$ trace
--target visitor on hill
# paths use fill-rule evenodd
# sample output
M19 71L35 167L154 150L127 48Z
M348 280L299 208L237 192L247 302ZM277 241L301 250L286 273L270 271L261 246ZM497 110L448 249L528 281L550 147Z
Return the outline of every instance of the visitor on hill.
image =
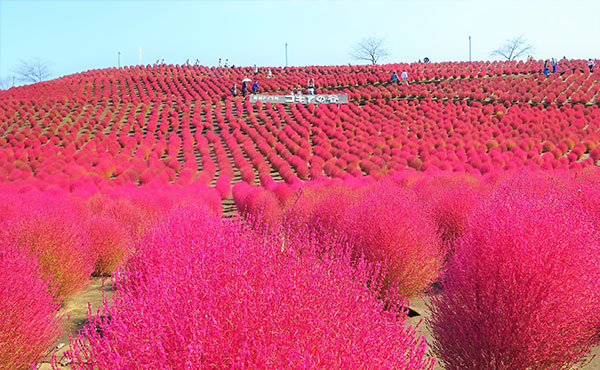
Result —
M190 65L189 59L187 59L185 63L185 65L189 67Z
M408 85L408 75L406 71L403 71L401 75L401 77L402 81Z
M298 86L297 93L298 96L302 95L302 91L301 86Z
M555 58L552 58L551 65L552 63L552 73L556 73L557 72L557 68L558 62Z
M256 76L258 73L258 68L256 64L254 64L254 75Z
M272 76L272 72L270 68L268 69L267 78L269 78L269 80Z
M197 66L199 65L199 61L197 58L194 65Z
M398 81L398 76L394 70L393 73L391 75L391 82L393 83L397 83Z
M241 92L243 97L245 97L247 90L247 85L246 81L243 81L242 83Z
M314 90L315 86L314 79L312 79L312 78L308 80L308 94L310 95L314 95Z
M222 60L223 59L219 58L218 63L218 67L221 68L222 66Z
M595 63L594 62L591 58L589 59L587 64L591 74L592 72L593 74L593 68L595 67Z
M257 82L258 81L255 81L252 86L253 95L254 94L256 94L259 88L259 86Z
M546 60L544 63L543 68L543 74L547 76L549 73L548 65L549 61L550 60Z
M155 66L159 65L160 61L160 59L157 59L157 60L154 65Z
M230 67L229 62L228 58L227 60L226 58L225 65L224 64L225 68L229 68Z
M165 60L163 59L162 58L161 64L164 65L165 64Z
M235 83L234 83L233 87L230 89L233 97L236 97L237 95L237 87Z
M429 63L430 61L431 60L427 57L425 57L423 61L425 63Z

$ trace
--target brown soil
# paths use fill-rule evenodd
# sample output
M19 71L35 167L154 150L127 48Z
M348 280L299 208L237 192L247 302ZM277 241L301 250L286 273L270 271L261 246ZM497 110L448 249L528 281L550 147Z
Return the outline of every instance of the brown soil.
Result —
M112 286L112 282L110 278L93 277L86 290L78 293L64 302L58 314L63 316L63 320L65 325L63 334L53 346L53 350L37 368L41 370L51 370L50 362L53 354L57 355L56 356L59 363L63 360L63 353L69 349L69 334L76 335L88 322L87 318L88 302L93 313L97 312L98 308L102 306L103 296L102 288L104 279L104 295L111 303L113 293ZM59 366L63 369L72 369L68 365L66 366Z

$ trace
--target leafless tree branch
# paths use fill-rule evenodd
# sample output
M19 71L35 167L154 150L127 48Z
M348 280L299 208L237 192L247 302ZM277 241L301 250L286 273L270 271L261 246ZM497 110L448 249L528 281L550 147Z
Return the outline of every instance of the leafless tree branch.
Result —
M0 90L6 90L12 87L12 80L13 78L9 76L10 77L1 77L0 80Z
M16 78L19 82L30 83L35 83L43 81L47 79L51 76L50 63L42 60L38 58L33 58L28 60L20 60L18 65L15 67L14 71Z
M532 45L528 44L523 35L507 40L504 45L493 51L491 53L492 56L499 56L504 58L507 60L513 60L528 53L532 53L534 49Z
M374 65L380 60L384 59L385 57L389 56L389 52L385 46L385 41L383 38L379 38L372 36L364 39L357 43L351 50L350 55L353 59L358 60L366 61Z

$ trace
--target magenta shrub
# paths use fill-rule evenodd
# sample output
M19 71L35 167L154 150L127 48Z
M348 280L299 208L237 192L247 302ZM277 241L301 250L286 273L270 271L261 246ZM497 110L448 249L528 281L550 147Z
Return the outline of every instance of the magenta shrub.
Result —
M95 256L82 217L78 209L68 202L68 198L57 195L53 196L47 193L31 194L31 198L27 198L11 219L7 220L0 225L0 240L13 244L21 249L24 254L32 256L36 258L43 272L45 278L49 278L57 284L56 296L66 298L87 286L95 265Z
M87 224L87 230L96 260L94 272L97 275L108 276L114 272L129 256L133 250L133 240L128 230L115 219L107 216L91 216Z
M453 245L456 239L460 238L468 229L468 218L476 206L485 197L485 189L475 177L466 174L448 173L442 173L433 176L427 177L417 181L412 187L420 198L432 212L433 218L437 226L439 235L448 248L449 252L453 249Z
M80 338L72 340L70 356L75 369L145 368L150 369L179 368L278 369L293 368L328 369L365 368L431 369L434 361L425 356L426 344L413 327L404 326L407 311L397 304L386 311L374 294L378 283L371 267L364 263L350 264L349 254L340 252L340 247L315 244L306 232L284 237L284 230L262 233L234 220L224 221L214 218L195 208L179 208L155 226L140 245L137 253L117 276L114 304L93 317Z
M43 359L50 347L62 333L61 320L57 315L59 305L53 294L55 289L48 279L43 279L40 269L35 259L26 255L21 249L9 244L0 244L0 265L2 269L0 277L0 369L13 369L18 370L29 369Z
M519 175L499 184L490 198L477 207L469 221L468 230L456 245L455 253L450 260L440 293L432 296L430 325L435 339L434 353L444 364L446 369L536 369L571 368L581 361L591 348L599 323L600 296L599 292L600 268L598 258L598 234L578 205L576 192L567 178L538 173Z
M342 229L352 242L355 255L364 255L367 260L384 264L386 285L398 285L401 293L410 298L424 291L438 276L442 267L443 252L442 245L430 212L423 205L411 190L401 188L389 180L383 180L364 188L364 195L347 209Z

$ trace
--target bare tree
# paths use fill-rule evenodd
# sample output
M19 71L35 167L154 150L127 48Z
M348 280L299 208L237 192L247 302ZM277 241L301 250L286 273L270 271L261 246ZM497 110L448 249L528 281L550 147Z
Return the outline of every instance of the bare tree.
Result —
M13 77L9 77L11 76L7 77L0 77L0 90L6 90L13 86L12 81L13 83Z
M372 36L369 37L364 39L357 43L353 48L350 53L351 57L356 60L361 60L368 61L374 65L380 60L390 55L385 45L383 38L379 38Z
M519 57L524 55L527 53L531 53L534 49L532 45L528 44L525 38L521 35L522 36L515 37L506 41L504 45L495 50L490 54L493 56L500 56L509 60L514 60Z
M33 58L28 60L20 60L18 65L15 67L14 71L16 78L19 82L30 83L35 83L43 81L47 79L51 76L50 63L42 60L38 58Z

